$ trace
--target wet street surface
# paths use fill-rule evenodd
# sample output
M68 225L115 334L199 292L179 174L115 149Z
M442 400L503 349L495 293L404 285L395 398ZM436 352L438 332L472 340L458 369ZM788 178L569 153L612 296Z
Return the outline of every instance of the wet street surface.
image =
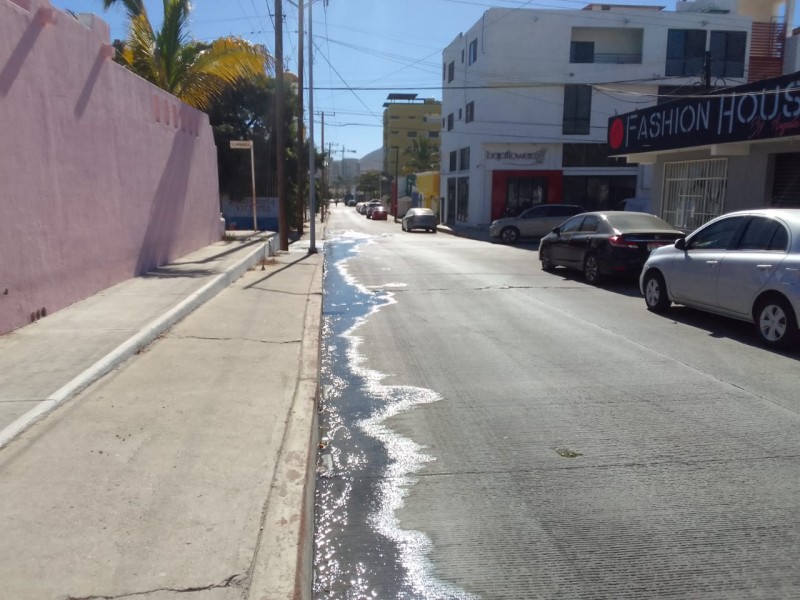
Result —
M439 398L433 391L407 386L384 386L382 374L369 368L360 348L359 327L371 315L393 301L391 291L372 291L358 284L347 272L347 262L369 238L343 235L326 240L326 271L323 334L324 338L322 384L325 391L321 418L321 443L316 494L315 577L314 594L316 598L466 598L470 596L433 579L425 554L430 542L423 533L401 530L394 512L401 506L415 472L430 459L413 441L392 431L384 424L386 419L417 404L436 402Z
M800 598L800 396L797 392L798 352L776 353L758 346L751 325L675 307L662 316L648 312L634 282L615 280L597 288L568 271L542 272L531 248L503 246L443 234L407 233L390 221L369 222L346 206L333 210L326 230L322 434L317 477L314 598L654 599Z

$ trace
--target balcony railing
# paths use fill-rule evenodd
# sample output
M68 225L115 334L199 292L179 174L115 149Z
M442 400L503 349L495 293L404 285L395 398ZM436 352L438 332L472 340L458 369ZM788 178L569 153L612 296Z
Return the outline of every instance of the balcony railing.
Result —
M598 63L605 64L641 64L642 60L642 53L605 53L595 52L592 56L580 57L572 56L570 62L573 63L596 64Z

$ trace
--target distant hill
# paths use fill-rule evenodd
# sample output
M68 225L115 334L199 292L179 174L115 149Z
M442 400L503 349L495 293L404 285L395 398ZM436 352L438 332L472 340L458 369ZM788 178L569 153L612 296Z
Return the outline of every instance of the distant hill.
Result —
M368 171L383 171L383 149L382 147L367 154L359 160L359 168L361 173Z

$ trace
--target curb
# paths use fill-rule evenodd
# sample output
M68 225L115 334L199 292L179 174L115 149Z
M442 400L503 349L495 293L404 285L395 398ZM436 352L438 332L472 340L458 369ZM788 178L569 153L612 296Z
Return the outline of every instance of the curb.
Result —
M323 256L315 269L308 291L297 384L289 413L286 418L286 426L274 478L263 509L260 535L251 571L249 597L258 600L310 600L313 586L313 553L316 458L319 435L318 426L319 388L323 298L322 281L324 262Z
M271 240L259 244L238 263L231 266L158 318L149 323L141 330L38 404L33 408L0 431L0 448L2 448L44 416L137 353L200 306L215 296L237 279L260 259L271 246Z

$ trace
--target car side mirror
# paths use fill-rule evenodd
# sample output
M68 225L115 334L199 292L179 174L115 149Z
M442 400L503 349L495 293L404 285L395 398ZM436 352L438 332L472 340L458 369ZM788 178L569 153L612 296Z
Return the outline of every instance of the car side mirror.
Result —
M555 227L552 231L554 234L559 235L561 231L560 227Z
M686 239L684 238L680 238L676 240L674 245L676 249L678 249L684 251L686 250Z

